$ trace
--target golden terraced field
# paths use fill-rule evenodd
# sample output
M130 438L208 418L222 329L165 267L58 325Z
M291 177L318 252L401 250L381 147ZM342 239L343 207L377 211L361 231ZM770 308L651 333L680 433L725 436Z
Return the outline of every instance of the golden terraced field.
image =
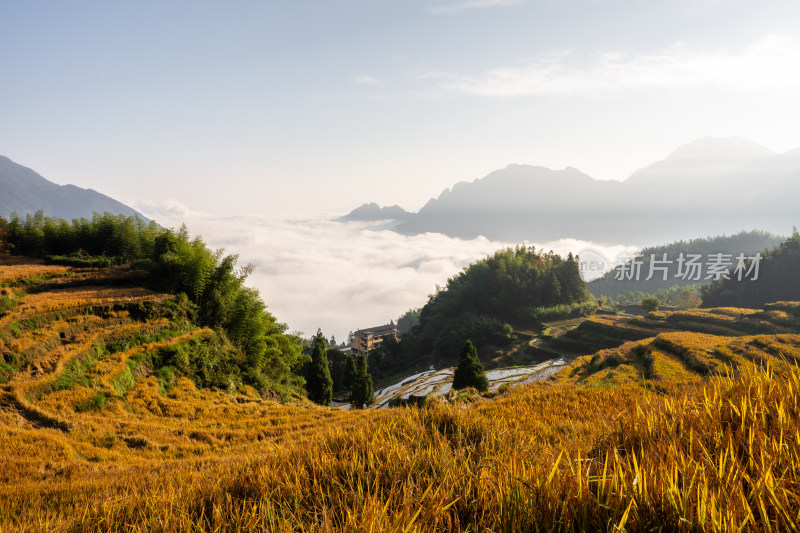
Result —
M289 405L258 397L254 390L198 390L189 379L179 378L167 389L142 355L174 345L198 346L215 333L167 318L147 318L146 310L168 305L169 298L128 282L136 276L122 268L92 271L28 264L0 265L5 312L0 322L0 531L729 531L733 530L792 531L800 525L800 371L792 363L800 351L800 337L791 333L723 337L670 330L617 348L618 365L590 372L591 357L578 359L551 382L505 389L491 398L472 395L454 404L436 400L425 408L347 411L318 407L298 397ZM638 374L649 354L653 359L649 378ZM595 368L610 356L610 351L600 353Z

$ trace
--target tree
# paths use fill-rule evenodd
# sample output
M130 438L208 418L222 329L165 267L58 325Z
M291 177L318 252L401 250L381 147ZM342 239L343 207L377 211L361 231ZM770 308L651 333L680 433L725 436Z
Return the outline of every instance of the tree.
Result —
M658 299L653 297L649 297L641 300L640 303L640 307L646 312L650 312L654 311L659 307L660 303Z
M355 377L351 391L351 405L360 408L374 404L374 395L372 378L368 371L367 364L367 357L363 352L358 358L358 364Z
M354 358L351 355L347 355L345 366L344 375L342 384L344 388L348 390L352 390L356 375L356 370Z
M333 387L334 393L345 390L349 391L350 385L345 383L345 375L348 362L351 358L350 354L330 346L329 345L327 352L331 377L333 381Z
M333 382L331 376L326 353L327 349L326 342L321 335L317 335L314 342L314 347L312 355L312 359L307 380L307 388L309 399L320 405L330 405L332 400L333 392Z
M8 241L9 230L7 221L4 218L0 217L0 254L5 253L11 249L11 246Z
M488 390L489 384L482 365L478 357L477 351L471 341L467 340L462 349L460 362L454 374L453 388L457 390L469 387L473 387L481 392Z

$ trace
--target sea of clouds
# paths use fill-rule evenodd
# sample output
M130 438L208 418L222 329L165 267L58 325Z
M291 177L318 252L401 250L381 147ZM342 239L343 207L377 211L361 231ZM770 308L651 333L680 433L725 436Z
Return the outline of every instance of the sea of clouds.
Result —
M423 306L430 294L471 263L513 243L491 241L482 237L465 241L435 233L407 236L391 231L391 223L338 222L333 215L286 217L252 216L219 216L195 212L176 202L159 203L136 202L137 209L163 226L176 228L185 222L192 236L201 236L211 249L224 249L226 254L238 254L240 265L251 263L256 267L247 284L258 289L272 313L292 330L311 336L319 327L329 338L333 333L339 341L345 340L348 332L385 323L397 318L409 309ZM600 246L571 238L547 243L524 243L540 249L551 250L564 256L591 247L612 258L632 248L621 246Z

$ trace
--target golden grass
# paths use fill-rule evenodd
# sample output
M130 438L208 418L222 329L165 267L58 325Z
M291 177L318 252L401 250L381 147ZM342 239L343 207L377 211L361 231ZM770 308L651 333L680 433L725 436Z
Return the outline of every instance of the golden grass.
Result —
M170 401L188 403L194 410L173 421L169 413L136 416L113 431L104 416L86 416L85 428L66 434L50 430L14 430L1 437L17 451L2 458L6 466L34 472L32 477L7 479L0 491L0 512L6 528L93 531L184 531L188 530L285 531L447 531L620 530L793 530L800 519L800 426L798 422L800 371L794 367L778 372L766 368L746 367L738 378L720 376L708 381L667 384L656 394L632 384L613 387L535 386L516 388L503 397L470 405L433 404L430 408L341 413L314 407L296 407L258 402L239 405L233 397L186 387ZM250 415L251 430L279 425L295 428L306 425L307 432L234 443L237 430L216 419L221 428L209 428L209 421L226 415L233 422Z
M0 266L0 284L11 283L21 280L42 276L56 274L62 274L68 272L71 268L63 266L32 264L26 263L24 264L4 265Z
M613 356L620 361L595 373L586 371L593 357L579 358L550 382L518 387L492 399L473 397L470 403L431 402L430 407L351 412L314 406L300 397L291 405L262 400L247 387L233 393L197 388L183 377L166 393L154 376L143 372L129 389L113 387L131 357L205 334L203 330L180 331L168 338L102 357L86 371L93 385L53 391L50 385L98 341L165 327L164 322L135 323L123 311L102 317L67 313L77 306L165 298L139 289L66 287L23 296L12 321L35 318L37 324L10 334L11 320L0 325L2 354L24 349L30 361L0 391L0 531L520 531L793 531L800 526L800 369L789 363L800 358L800 335L763 335L728 337L674 331L597 353L596 365ZM74 407L91 401L100 392L106 393L109 402L77 413ZM652 377L644 381L642 372L647 355L652 358ZM704 378L690 365L717 373ZM616 326L620 320L598 319L599 325Z

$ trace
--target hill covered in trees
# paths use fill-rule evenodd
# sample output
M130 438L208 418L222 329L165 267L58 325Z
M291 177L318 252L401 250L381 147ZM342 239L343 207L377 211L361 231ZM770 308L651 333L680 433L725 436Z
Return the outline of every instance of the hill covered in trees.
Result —
M419 321L396 343L390 340L370 358L370 367L374 375L383 376L403 372L413 368L451 366L456 363L465 341L470 338L480 354L489 354L506 345L513 339L515 325L531 326L547 309L569 314L571 307L586 304L592 307L591 297L579 275L578 264L571 255L565 259L551 252L538 251L532 247L519 246L501 250L465 268L461 273L449 279L445 287L439 287L419 312Z
M782 300L800 300L800 233L795 229L792 236L777 247L764 253L764 258L760 261L757 279L747 279L743 281L732 275L729 279L721 278L703 290L703 307L731 306L744 307L759 307L767 303Z
M191 239L185 226L177 231L161 228L153 222L147 223L140 218L110 215L96 215L91 219L75 219L71 222L47 217L40 212L24 219L15 216L8 221L0 218L0 248L15 254L40 258L49 263L75 268L106 267L117 265L133 277L132 281L156 292L171 295L167 311L154 303L143 303L146 310L132 313L154 313L153 317L170 319L176 312L186 324L209 328L214 332L213 340L205 349L189 350L147 363L155 372L162 366L177 370L179 375L188 375L202 368L225 374L212 382L201 380L197 384L219 386L220 381L249 385L262 394L276 393L287 398L292 391L302 391L301 369L305 359L295 336L288 334L286 325L279 322L267 309L257 291L244 284L253 267L237 265L237 256L209 250L200 238Z
M629 279L625 276L621 280L618 267L601 277L588 283L587 288L597 298L604 297L617 298L628 293L637 293L633 299L639 300L646 295L651 295L661 291L666 291L695 286L709 284L704 270L698 278L686 269L682 272L678 261L681 256L699 255L702 263L706 262L713 254L729 254L734 258L741 253L751 256L759 252L770 250L784 242L786 238L762 231L755 230L741 232L728 236L724 235L704 238L699 238L644 248L635 255L641 255L641 264L638 276ZM665 280L662 271L654 270L651 279L647 279L650 275L652 260L654 255L657 262L663 260L665 255L670 262ZM659 266L663 264L657 263L652 266ZM612 261L617 258L607 258Z

